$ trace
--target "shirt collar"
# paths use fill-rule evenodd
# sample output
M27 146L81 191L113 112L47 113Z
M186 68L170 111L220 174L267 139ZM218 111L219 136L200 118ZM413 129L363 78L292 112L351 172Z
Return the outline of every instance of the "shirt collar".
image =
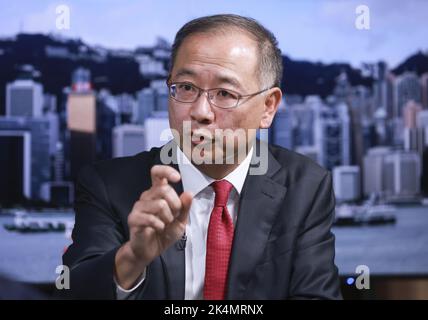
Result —
M216 180L206 175L196 168L177 145L177 153L178 165L182 180L183 190L192 192L194 196L199 193ZM231 183L240 196L250 164L253 152L253 148L251 148L246 157L236 168L225 177L223 179Z

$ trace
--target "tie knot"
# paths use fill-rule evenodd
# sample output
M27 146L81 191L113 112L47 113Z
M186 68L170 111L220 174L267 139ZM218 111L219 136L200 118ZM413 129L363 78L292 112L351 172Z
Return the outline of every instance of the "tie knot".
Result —
M227 203L229 196L231 190L233 186L232 184L225 180L219 180L221 181L216 181L211 184L214 190L215 194L215 202L214 206L216 207L220 206L221 207L225 207Z

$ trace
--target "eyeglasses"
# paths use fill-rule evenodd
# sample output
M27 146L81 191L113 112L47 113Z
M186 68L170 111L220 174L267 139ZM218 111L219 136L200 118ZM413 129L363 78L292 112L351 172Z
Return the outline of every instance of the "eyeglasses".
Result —
M209 103L219 108L227 109L236 108L241 100L244 98L248 98L247 101L251 98L272 88L267 88L252 94L242 95L235 91L227 89L221 88L204 89L200 88L193 84L189 82L173 82L171 83L167 83L169 89L169 93L170 97L179 102L184 103L193 103L200 97L203 92L207 93Z

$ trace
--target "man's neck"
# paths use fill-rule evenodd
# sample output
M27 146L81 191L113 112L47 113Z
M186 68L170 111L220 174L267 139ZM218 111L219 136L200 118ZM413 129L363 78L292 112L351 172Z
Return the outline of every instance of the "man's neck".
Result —
M202 164L198 165L194 164L196 168L206 175L214 179L219 180L224 178L225 177L239 166L239 163L236 163L232 164Z

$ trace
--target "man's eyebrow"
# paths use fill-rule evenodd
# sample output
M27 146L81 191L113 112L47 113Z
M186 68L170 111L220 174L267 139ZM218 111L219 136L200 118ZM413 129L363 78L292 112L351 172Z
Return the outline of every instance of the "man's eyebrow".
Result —
M221 76L217 78L220 83L224 83L229 84L237 88L242 89L243 89L239 81L235 78L227 76Z
M181 69L176 73L175 77L186 76L195 76L196 74L197 73L189 69Z
M230 76L221 75L216 77L217 81L221 84L229 84L239 89L243 89L243 88L240 82L235 78ZM185 68L178 70L174 77L191 76L196 76L197 74L196 72L190 69Z

